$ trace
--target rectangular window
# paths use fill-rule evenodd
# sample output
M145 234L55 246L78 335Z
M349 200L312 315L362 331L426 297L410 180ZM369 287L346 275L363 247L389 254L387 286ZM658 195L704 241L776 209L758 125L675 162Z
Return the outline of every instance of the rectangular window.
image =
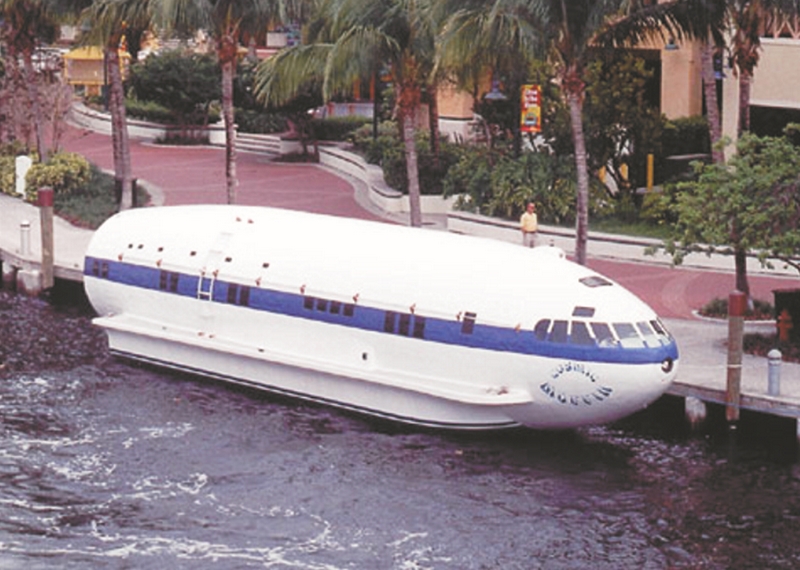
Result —
M107 278L109 273L109 266L108 262L103 262L101 266L101 277L103 278Z
M249 306L250 300L250 296L251 288L248 286L241 286L239 294L239 299L238 304L241 306Z
M413 333L413 337L421 339L424 338L425 322L426 322L425 318L421 316L415 315L414 320Z
M317 299L316 303L316 307L317 311L327 311L328 303L329 302L325 299Z
M100 264L98 260L94 260L92 263L92 274L95 276L99 276L100 270L99 271L100 265Z
M395 331L397 315L396 313L388 310L385 314L384 325L384 331L388 333L394 333Z
M354 311L355 305L350 303L348 303L344 305L344 316L351 317L354 315Z
M341 311L341 303L338 301L331 301L330 304L330 309L329 309L332 314L339 314Z
M465 312L463 317L461 330L462 334L473 334L476 318L476 313L470 312Z
M313 309L315 304L315 300L313 297L305 296L303 299L303 304L304 308L308 310L312 310Z
M575 306L573 310L572 317L579 317L590 318L594 316L595 312L595 308L591 307Z
M167 290L168 284L168 276L167 272L162 270L159 275L159 289L163 291Z
M239 285L230 283L228 286L227 293L227 303L232 304L236 303L237 298Z
M178 291L179 273L175 272L170 272L169 277L169 291L175 293Z
M611 286L612 284L610 281L603 277L598 275L593 275L579 279L579 282L588 287L594 288L604 286Z
M403 313L399 315L399 325L398 334L405 336L409 336L410 328L411 315Z

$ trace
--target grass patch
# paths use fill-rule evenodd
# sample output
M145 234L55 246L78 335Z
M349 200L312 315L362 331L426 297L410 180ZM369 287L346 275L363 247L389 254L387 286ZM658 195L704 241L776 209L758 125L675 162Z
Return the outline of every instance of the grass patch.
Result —
M55 195L54 200L54 211L59 216L79 227L94 229L98 228L102 223L118 211L118 204L116 200L114 177L103 172L92 164L92 173L89 183L84 187L67 195ZM142 188L137 188L136 204L146 204L149 200L149 195Z

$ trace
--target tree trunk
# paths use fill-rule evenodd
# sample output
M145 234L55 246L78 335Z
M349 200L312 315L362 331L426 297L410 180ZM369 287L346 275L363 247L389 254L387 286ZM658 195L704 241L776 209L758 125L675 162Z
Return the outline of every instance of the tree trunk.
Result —
M233 83L235 72L235 59L226 58L221 60L222 78L222 107L226 138L226 180L227 204L236 204L236 188L237 184L236 169L235 129L234 118L233 95Z
M372 128L373 140L377 140L378 136L380 115L380 100L381 96L380 91L380 75L378 69L374 70L372 79L374 87Z
M122 77L118 46L119 42L117 37L108 44L105 50L109 83L108 88L108 103L111 120L116 184L120 185L120 211L130 209L133 205L133 187L130 148L127 125Z
M45 145L45 139L43 130L44 126L44 119L42 115L39 97L39 83L36 71L33 66L32 59L32 52L26 50L23 54L23 58L30 109L30 115L33 122L33 130L35 137L36 150L42 163L47 160L47 149Z
M703 47L701 52L702 72L703 88L706 106L707 117L712 156L714 163L720 164L724 163L724 151L717 146L722 137L721 121L717 96L716 81L713 66L713 46L707 42Z
M415 116L414 109L401 109L404 134L404 144L408 185L408 191L410 215L410 225L413 227L422 227L422 217L419 178L417 152L415 139L414 116Z
M434 83L428 86L429 100L428 115L430 134L430 141L434 167L438 169L440 161L440 137L439 122L438 99L438 86Z
M750 131L750 100L751 86L753 71L746 69L740 69L739 86L739 117L738 134L740 137L742 133Z
M750 297L750 290L747 272L747 266L746 264L747 260L746 251L741 248L735 248L735 259L736 289L745 294L749 301Z
M586 148L582 120L582 102L579 94L571 91L566 95L570 112L577 176L576 215L576 229L575 258L577 263L585 266L587 259L588 227L589 180Z

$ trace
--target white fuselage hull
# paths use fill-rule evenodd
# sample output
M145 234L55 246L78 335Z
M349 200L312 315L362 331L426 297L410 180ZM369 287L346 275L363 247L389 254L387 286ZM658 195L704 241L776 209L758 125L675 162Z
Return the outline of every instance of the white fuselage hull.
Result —
M666 371L662 357L624 362L625 352L601 352L598 360L549 349L542 354L520 351L515 343L533 336L532 326L493 326L489 334L508 339L486 346L471 338L447 337L446 327L459 326L460 314L434 311L434 301L407 305L407 324L411 329L426 309L425 331L388 332L370 325L365 312L378 314L380 279L370 295L358 296L362 290L345 290L337 297L344 303L352 294L356 315L350 320L329 315L310 301L304 310L301 305L308 292L305 280L278 284L249 276L254 293L274 291L261 308L237 305L238 284L224 303L225 289L234 278L216 270L209 280L208 253L201 268L169 266L175 276L175 290L170 292L171 277L162 275L160 286L148 282L148 274L165 269L161 249L149 263L142 252L136 256L120 248L119 255L107 243L118 231L88 249L85 279L87 294L100 315L95 321L108 332L110 350L121 355L410 424L453 429L500 429L518 425L554 429L610 422L642 408L664 393L675 375L672 356ZM177 286L178 281L191 278L192 272L201 274L187 292ZM456 300L467 308L480 306L480 301ZM219 251L217 263L220 268L227 253ZM391 286L402 293L394 274ZM338 293L330 290L325 294L333 299ZM479 315L490 313L481 307Z

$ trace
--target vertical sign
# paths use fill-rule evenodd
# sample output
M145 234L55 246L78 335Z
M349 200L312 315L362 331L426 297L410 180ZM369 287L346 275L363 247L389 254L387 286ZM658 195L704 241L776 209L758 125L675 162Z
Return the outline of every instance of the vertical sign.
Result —
M537 133L541 132L541 91L540 86L531 84L524 84L521 89L521 113L520 124L521 132L526 133Z

